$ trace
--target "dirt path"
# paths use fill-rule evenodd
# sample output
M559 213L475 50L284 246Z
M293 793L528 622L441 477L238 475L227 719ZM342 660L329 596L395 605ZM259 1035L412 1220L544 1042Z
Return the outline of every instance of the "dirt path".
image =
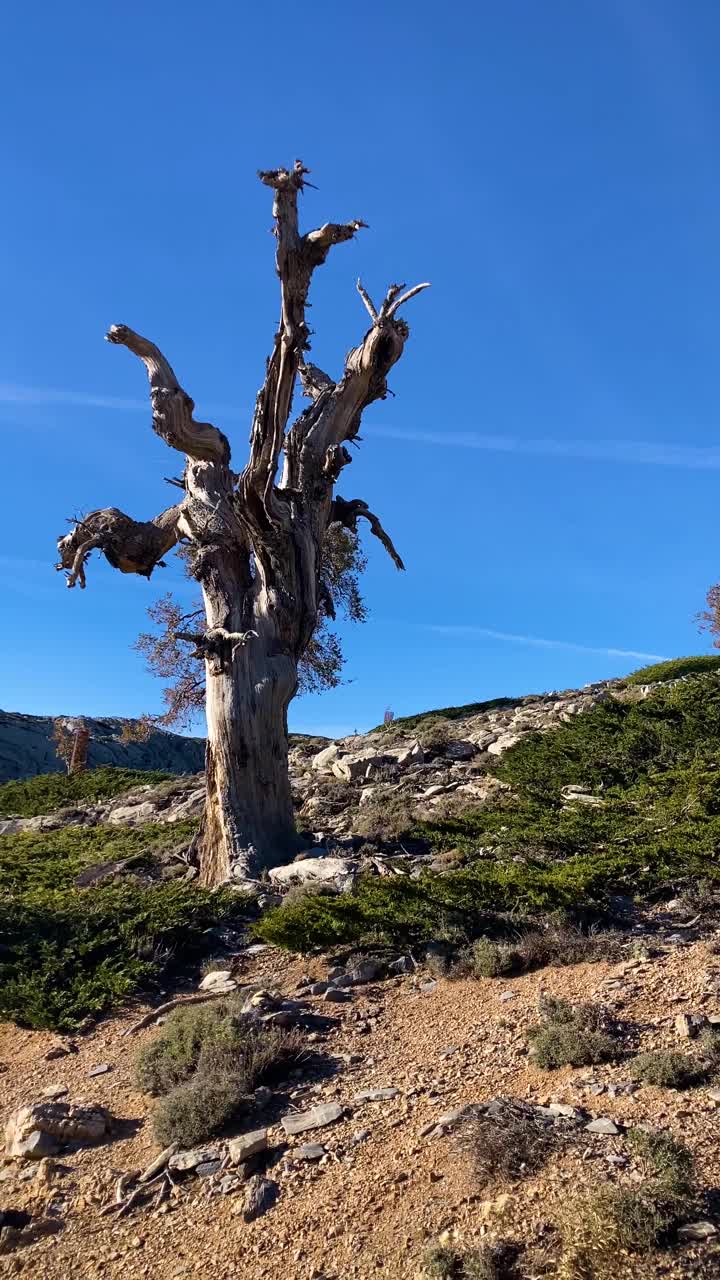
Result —
M108 1020L77 1041L78 1051L51 1062L43 1056L58 1042L54 1035L5 1027L0 1033L2 1111L38 1098L48 1086L66 1086L70 1100L104 1103L123 1123L111 1144L79 1151L53 1162L62 1168L47 1187L15 1162L0 1172L0 1207L54 1213L63 1229L0 1260L0 1275L26 1273L51 1279L209 1276L214 1280L362 1280L378 1276L409 1280L417 1275L424 1251L445 1231L469 1245L496 1236L542 1243L570 1194L617 1176L609 1157L623 1156L623 1137L584 1134L573 1149L552 1159L538 1175L511 1186L484 1184L451 1136L431 1137L424 1132L445 1113L464 1104L506 1095L538 1102L567 1102L626 1125L646 1123L665 1128L693 1148L699 1182L707 1189L720 1185L719 1108L703 1088L680 1092L646 1088L612 1097L607 1088L628 1079L622 1065L543 1072L528 1061L526 1031L536 1020L540 990L573 1000L603 999L634 1026L640 1047L680 1047L673 1025L678 1010L719 1012L720 961L705 943L692 943L631 967L597 964L545 971L510 980L440 981L425 991L413 975L356 989L348 1005L316 1005L339 1018L339 1027L313 1046L324 1059L325 1074L297 1080L285 1111L335 1099L348 1107L347 1119L289 1143L322 1142L329 1152L319 1165L295 1161L279 1127L272 1128L271 1139L285 1150L269 1175L281 1185L278 1203L268 1214L247 1225L239 1212L243 1195L212 1195L212 1180L192 1179L156 1211L141 1209L121 1219L99 1215L121 1173L145 1167L156 1152L148 1119L151 1102L136 1091L131 1077L137 1048L157 1033L152 1027L131 1038L123 1034L139 1011ZM720 1246L710 1242L665 1253L633 1274L710 1276L720 1264ZM249 978L293 994L303 971L321 978L326 963L302 964L270 949L255 960ZM359 1091L389 1087L401 1091L389 1101L352 1103ZM92 1078L88 1072L105 1062L111 1070Z

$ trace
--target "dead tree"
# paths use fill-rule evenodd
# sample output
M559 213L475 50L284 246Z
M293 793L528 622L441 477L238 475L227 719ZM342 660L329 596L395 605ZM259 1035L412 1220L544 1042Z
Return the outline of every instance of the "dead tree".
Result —
M124 325L113 325L106 337L141 358L148 372L154 430L169 446L186 455L182 500L149 521L139 522L113 507L92 512L57 542L68 586L85 586L85 564L91 552L97 548L117 570L148 576L179 541L187 545L191 572L202 587L206 624L190 638L206 665L207 800L197 846L203 883L214 886L229 877L255 876L262 869L287 859L298 848L287 763L287 708L297 688L298 663L311 640L327 595L320 570L322 538L334 521L351 530L364 519L400 569L403 563L376 515L359 499L347 500L334 494L341 471L352 460L347 445L357 437L364 408L387 395L387 375L402 353L409 330L398 311L425 286L392 285L377 308L359 281L358 292L371 320L362 342L349 353L337 382L305 359L310 340L305 311L313 271L324 263L332 246L350 240L364 223L328 224L302 235L298 223L298 201L308 171L298 161L293 168L260 172L259 179L275 193L273 211L281 301L280 321L252 418L249 460L240 474L231 470L229 441L217 427L194 418L194 402L179 384L167 359L154 344ZM310 405L288 426L298 377Z

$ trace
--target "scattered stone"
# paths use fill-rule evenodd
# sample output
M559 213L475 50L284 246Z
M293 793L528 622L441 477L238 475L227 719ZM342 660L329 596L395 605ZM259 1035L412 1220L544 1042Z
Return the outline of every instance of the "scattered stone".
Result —
M323 749L312 758L311 765L311 769L316 772L332 773L332 765L338 759L340 752L336 743L331 743L329 746Z
M508 990L502 993L499 997L500 1002L506 1003L515 999L516 997L516 993Z
M370 1130L366 1129L356 1131L352 1136L350 1140L353 1145L359 1144L367 1140L370 1136Z
M259 1129L244 1134L229 1141L228 1146L228 1153L233 1164L239 1164L266 1150L268 1146L268 1129Z
M45 1052L44 1059L47 1061L53 1061L77 1052L77 1046L72 1042L60 1043L53 1046Z
M367 1090L359 1092L352 1100L354 1104L358 1104L364 1102L380 1102L390 1100L400 1095L400 1089L396 1087L387 1087Z
M621 1131L612 1119L606 1117L602 1117L593 1120L585 1126L587 1132L605 1135L616 1135Z
M294 1158L302 1161L313 1162L321 1159L326 1153L326 1148L320 1144L304 1144L294 1149L292 1153Z
M87 1105L73 1105L63 1102L46 1101L19 1107L9 1115L5 1130L5 1148L8 1156L38 1159L55 1154L63 1144L70 1142L94 1142L102 1140L110 1131L111 1120L108 1112L102 1107Z
M411 956L407 955L403 955L391 963L388 967L389 973L395 975L415 972L416 966Z
M212 1176L219 1172L222 1166L222 1159L214 1159L216 1160L204 1161L195 1167L195 1172L196 1176L203 1178Z
M438 984L436 980L431 980L420 983L419 988L421 992L426 993L431 993L436 989Z
M251 1222L266 1213L275 1203L279 1194L279 1188L278 1184L255 1173L248 1181L243 1208L243 1218L245 1222Z
M328 982L332 982L346 974L346 970L342 967L336 967L331 968L328 972L327 977Z
M706 1220L702 1220L684 1225L679 1228L677 1233L680 1238L689 1241L700 1242L715 1237L718 1233L717 1227L712 1223Z
M199 1147L176 1152L169 1160L168 1167L174 1170L185 1172L193 1171L203 1164L209 1164L221 1159L220 1148L214 1147L207 1148Z
M362 985L376 981L382 976L382 966L379 962L371 960L365 960L350 971L349 976L352 985Z
M59 1099L67 1095L69 1091L67 1086L60 1084L46 1086L43 1090L43 1097L53 1100Z
M348 859L336 857L318 858L314 857L287 865L270 869L268 874L272 883L282 885L302 884L312 881L332 881L344 884L353 880L359 870L359 862Z
M96 1077L110 1072L113 1069L109 1063L100 1063L89 1070L88 1075L90 1077Z
M691 1039L695 1039L705 1024L705 1017L701 1014L697 1014L681 1012L675 1017L675 1030L677 1035L683 1038Z
M715 1102L720 1103L720 1088L711 1088L707 1090L707 1096Z
M305 1112L291 1114L283 1118L281 1122L286 1134L291 1135L302 1133L312 1129L323 1127L334 1123L342 1118L344 1114L344 1109L340 1104L330 1102L319 1105Z
M550 1103L547 1110L556 1116L575 1119L581 1119L581 1113L574 1107L568 1104L556 1103Z
M230 970L213 970L204 977L199 985L199 990L203 991L207 991L219 994L225 992L229 994L237 989L237 983L231 974Z
M328 990L329 982L325 981L319 981L309 985L309 994L313 996L319 996L324 994Z
M342 1003L347 1003L351 998L349 993L331 985L324 993L323 1000L327 1002Z

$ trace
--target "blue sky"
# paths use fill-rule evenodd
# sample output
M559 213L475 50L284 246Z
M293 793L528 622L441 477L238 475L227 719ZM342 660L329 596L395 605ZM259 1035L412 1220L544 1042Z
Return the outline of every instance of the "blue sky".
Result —
M152 599L168 588L188 591L176 562L146 583L91 561L86 592L68 592L53 568L56 538L73 512L111 505L147 519L173 500L163 476L177 474L179 460L151 433L143 370L127 353L101 340L111 322L126 322L161 345L199 407L231 436L236 466L244 461L250 412L278 312L269 194L254 172L302 157L319 189L304 196L305 226L362 216L371 228L337 249L314 281L312 356L332 373L363 332L365 316L354 289L357 274L378 295L391 280L432 280L432 289L410 304L411 340L390 382L396 397L370 407L362 445L339 490L377 509L409 566L401 576L373 540L365 588L372 619L345 632L349 685L293 704L291 727L334 734L374 724L390 704L397 713L505 694L566 687L631 670L650 656L706 651L692 620L709 585L720 577L717 518L720 307L719 7L704 0L519 0L444 4L371 0L362 7L233 4L226 0L109 6L13 5L3 20L3 161L0 416L4 462L1 553L0 706L35 713L135 714L160 708L160 687L130 648Z

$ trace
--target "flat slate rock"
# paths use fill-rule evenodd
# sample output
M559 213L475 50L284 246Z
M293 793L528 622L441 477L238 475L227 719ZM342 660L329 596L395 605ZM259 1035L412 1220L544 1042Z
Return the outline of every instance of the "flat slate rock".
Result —
M388 1087L361 1091L351 1100L355 1103L370 1102L380 1102L390 1100L400 1095L400 1089L396 1087Z
M169 1160L169 1168L181 1171L188 1171L196 1169L200 1165L210 1163L220 1159L220 1150L215 1147L199 1147L176 1152Z
M344 1109L340 1104L331 1102L319 1105L307 1111L289 1115L283 1118L281 1122L286 1134L291 1135L302 1133L317 1128L323 1127L336 1122L344 1116Z
M620 1133L620 1129L611 1118L603 1117L591 1121L585 1127L588 1132L606 1135L616 1135Z
M233 1164L239 1164L266 1150L268 1145L268 1130L264 1128L246 1133L230 1140L228 1144L228 1152Z
M88 1075L90 1077L95 1077L110 1072L112 1069L110 1064L106 1063L102 1063L95 1066L89 1070Z
M321 1159L326 1153L326 1148L321 1144L314 1144L304 1144L294 1149L292 1153L295 1159L306 1161L316 1161Z

